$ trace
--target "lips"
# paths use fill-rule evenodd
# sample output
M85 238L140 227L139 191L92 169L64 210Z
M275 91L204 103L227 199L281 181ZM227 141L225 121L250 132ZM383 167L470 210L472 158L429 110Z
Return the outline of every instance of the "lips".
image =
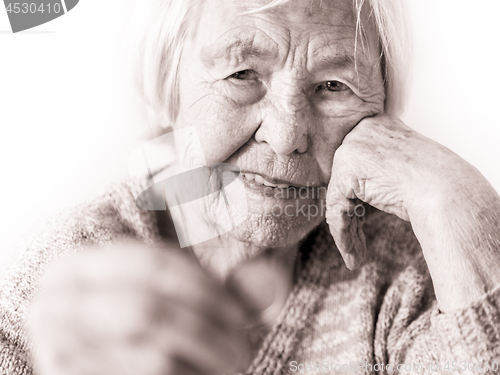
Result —
M294 186L289 183L283 182L278 182L278 180L274 179L265 178L262 176L258 174L245 172L242 172L243 177L248 181L267 186L267 187L278 188L287 189Z
M315 157L307 153L300 154L294 153L288 156L278 156L265 142L261 143L257 143L255 139L251 139L224 162L239 167L241 173L244 181L249 185L256 186L261 186L274 189L324 187L325 185L322 172Z
M316 180L312 181L305 178L290 180L277 177L272 177L263 173L259 173L242 169L241 173L245 180L255 185L262 185L267 187L287 189L285 188L309 188L318 186L322 186Z
M315 185L308 182L301 184L294 182L282 180L259 174L246 171L241 171L244 183L249 188L267 197L273 197L277 199L299 199L319 199L326 194L326 187L318 184Z

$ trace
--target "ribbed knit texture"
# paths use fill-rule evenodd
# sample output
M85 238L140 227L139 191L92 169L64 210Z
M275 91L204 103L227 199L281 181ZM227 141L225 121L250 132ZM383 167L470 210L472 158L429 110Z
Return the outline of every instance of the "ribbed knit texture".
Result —
M277 322L265 339L260 350L246 374L293 374L291 362L296 366L300 364L354 364L347 373L371 373L370 366L356 367L358 362L370 364L424 364L423 373L429 372L428 363L440 362L442 367L448 361L487 361L500 363L500 287L493 291L463 310L446 314L439 312L429 274L418 243L414 236L410 225L390 215L376 211L367 217L364 227L368 246L367 258L361 268L350 272L345 266L326 226L322 225L313 232L301 248L305 261L300 275ZM0 374L34 374L30 359L30 344L26 334L25 322L28 308L40 284L47 266L56 259L94 244L105 246L123 237L132 238L151 245L161 240L155 213L140 210L136 207L131 191L140 187L123 183L116 185L105 194L90 202L53 219L28 242L24 251L5 277L0 292ZM318 370L307 374L325 373Z

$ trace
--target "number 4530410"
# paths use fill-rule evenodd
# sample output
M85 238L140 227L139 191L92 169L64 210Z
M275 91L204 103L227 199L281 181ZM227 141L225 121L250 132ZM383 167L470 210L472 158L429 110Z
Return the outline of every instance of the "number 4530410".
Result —
M49 13L54 13L59 14L62 10L61 6L58 2L53 4L49 3L45 4L43 3L39 5L35 3L9 3L6 9L8 13L16 13L14 14L22 13L26 14L27 13L42 13L46 12Z

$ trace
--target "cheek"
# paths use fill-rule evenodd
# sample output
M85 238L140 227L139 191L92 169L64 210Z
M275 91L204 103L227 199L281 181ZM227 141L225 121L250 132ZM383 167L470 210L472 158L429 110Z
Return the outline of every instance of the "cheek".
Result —
M223 95L209 93L199 99L192 101L192 104L180 109L178 120L178 126L195 126L199 137L205 158L207 163L220 163L226 160L252 137L259 124L256 120L256 112L252 106L242 106L229 99Z
M346 108L342 111L338 112L331 116L320 116L316 122L316 131L312 134L311 139L312 146L310 150L311 153L317 161L321 171L324 181L329 181L335 152L342 143L346 135L355 128L356 125L363 119L383 112L383 106L378 103L364 103L352 108Z
M336 150L340 145L344 137L356 124L356 119L329 119L318 122L317 130L312 137L312 145L310 152L317 162L321 172L323 181L328 182L330 178L334 155Z

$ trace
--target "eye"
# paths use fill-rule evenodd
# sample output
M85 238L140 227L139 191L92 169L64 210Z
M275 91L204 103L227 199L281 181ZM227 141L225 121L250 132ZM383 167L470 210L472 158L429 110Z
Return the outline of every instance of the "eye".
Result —
M234 73L228 77L228 79L241 80L252 80L257 78L257 74L255 71L248 69L246 70L239 71L235 73Z
M328 81L321 84L317 87L317 90L326 90L335 92L347 90L350 88L345 84L341 82L337 81Z

